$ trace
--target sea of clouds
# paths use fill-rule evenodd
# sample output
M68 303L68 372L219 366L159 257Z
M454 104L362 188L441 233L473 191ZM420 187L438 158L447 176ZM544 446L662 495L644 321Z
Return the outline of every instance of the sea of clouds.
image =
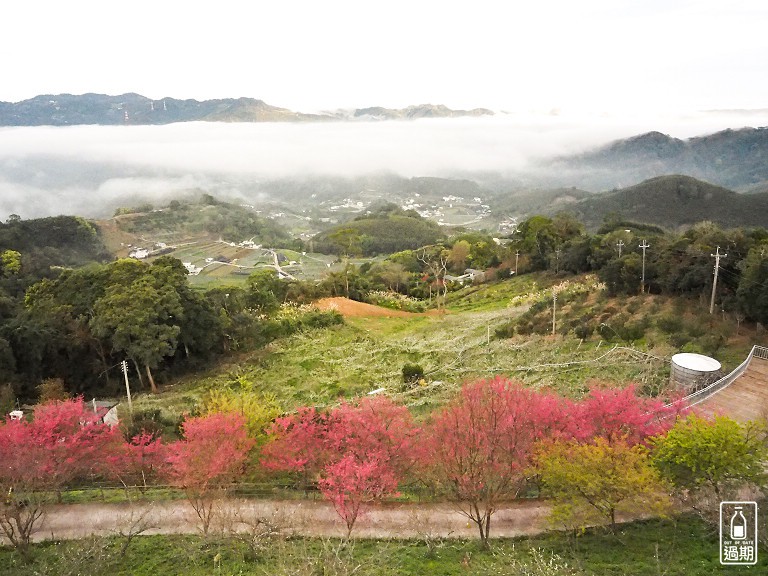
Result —
M768 125L768 111L716 112L661 116L622 115L574 116L554 114L498 114L493 117L354 122L274 123L182 123L160 126L0 127L0 220L13 212L27 218L63 213L102 216L121 204L138 199L162 201L182 194L201 191L249 198L251 181L320 176L357 176L388 171L405 177L466 175L475 173L492 173L511 178L546 163L546 159L590 150L615 140L655 130L682 139L727 129Z

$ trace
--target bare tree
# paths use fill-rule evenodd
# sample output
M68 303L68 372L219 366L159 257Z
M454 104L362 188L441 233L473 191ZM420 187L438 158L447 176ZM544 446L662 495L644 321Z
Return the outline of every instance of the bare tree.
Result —
M128 501L130 512L127 520L115 529L114 533L122 538L119 554L120 559L124 558L127 551L134 538L158 526L158 520L153 516L154 506L154 502L151 502L147 505L139 505L129 497Z
M444 307L447 290L447 285L445 281L445 276L447 273L447 267L449 259L449 254L441 247L437 245L437 251L429 252L427 248L423 248L417 254L417 259L425 266L428 276L430 303L432 298L432 289L433 283L436 287L436 302L438 310Z

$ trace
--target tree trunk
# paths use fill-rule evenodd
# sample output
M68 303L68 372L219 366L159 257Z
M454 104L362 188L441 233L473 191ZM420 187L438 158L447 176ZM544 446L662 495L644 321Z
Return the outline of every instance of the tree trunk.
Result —
M143 389L144 387L144 382L140 368L137 362L134 358L131 358L132 361L136 370L140 383L141 388Z
M106 381L107 388L111 390L111 382L109 374L109 367L107 361L105 352L101 343L98 339L94 339L96 351L99 356L101 363L103 367Z
M349 272L349 259L347 256L345 263L345 294L348 299L349 297L349 280L348 276Z
M155 394L158 393L158 389L154 381L151 371L150 367L147 363L145 366L148 379L150 384L151 392Z

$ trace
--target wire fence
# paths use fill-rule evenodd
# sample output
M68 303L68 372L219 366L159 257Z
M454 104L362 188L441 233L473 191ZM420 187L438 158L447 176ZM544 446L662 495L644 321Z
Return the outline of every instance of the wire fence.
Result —
M69 487L61 492L61 503L70 504L90 502L124 502L128 500L167 500L182 499L186 497L185 491L179 487L163 484L131 485L120 485L109 482L96 481ZM271 500L302 500L317 501L325 499L316 483L301 485L276 482L238 482L220 487L216 491L221 495L236 498ZM444 500L444 495L440 495L432 488L421 483L412 483L402 487L397 495L384 499L385 502L398 503L412 502L417 503L437 502Z

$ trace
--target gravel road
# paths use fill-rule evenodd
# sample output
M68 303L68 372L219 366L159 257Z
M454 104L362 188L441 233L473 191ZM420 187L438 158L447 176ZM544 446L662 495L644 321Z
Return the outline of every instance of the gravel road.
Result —
M131 527L144 526L143 534L185 534L198 532L200 524L190 504L184 500L173 501L108 504L96 503L52 506L48 508L40 528L34 536L35 540L77 539L92 535L108 535L126 533ZM216 514L211 530L247 530L262 519L284 531L307 536L344 536L345 526L329 502L298 500L223 500L216 502ZM399 538L440 537L477 538L477 528L451 504L397 504L381 504L372 508L356 522L354 534L359 537ZM546 529L546 517L550 509L546 504L536 501L515 502L500 510L493 516L491 532L494 536L515 536L535 534Z

